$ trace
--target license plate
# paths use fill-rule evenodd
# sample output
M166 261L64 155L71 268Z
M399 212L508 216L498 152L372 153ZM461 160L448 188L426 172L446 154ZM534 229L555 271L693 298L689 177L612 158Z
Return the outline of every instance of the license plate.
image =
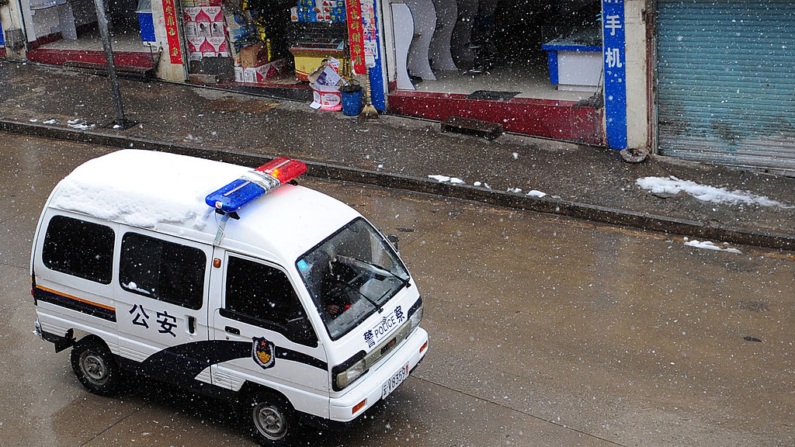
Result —
M409 375L409 366L410 365L406 364L385 382L383 383L382 388L382 399L385 398L401 384Z

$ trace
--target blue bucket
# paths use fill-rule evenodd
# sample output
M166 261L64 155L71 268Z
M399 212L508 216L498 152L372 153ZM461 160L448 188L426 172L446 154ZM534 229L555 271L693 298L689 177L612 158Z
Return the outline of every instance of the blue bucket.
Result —
M344 115L349 116L358 116L362 110L362 90L360 85L349 85L348 86L344 86L340 89L342 101L342 107Z

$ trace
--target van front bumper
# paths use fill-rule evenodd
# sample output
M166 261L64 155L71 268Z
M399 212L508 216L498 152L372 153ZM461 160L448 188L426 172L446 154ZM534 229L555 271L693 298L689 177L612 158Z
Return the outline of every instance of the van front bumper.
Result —
M409 371L413 371L427 353L428 333L420 327L411 334L389 359L368 372L352 386L350 390L341 396L330 400L330 423L337 426L353 421L382 399L382 386L399 371L407 366Z

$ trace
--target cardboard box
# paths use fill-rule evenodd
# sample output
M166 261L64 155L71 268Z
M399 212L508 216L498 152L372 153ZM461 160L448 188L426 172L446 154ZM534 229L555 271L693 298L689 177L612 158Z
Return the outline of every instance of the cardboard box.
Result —
M240 67L243 68L243 82L246 83L255 83L256 81L256 71L252 68L254 67Z
M219 6L205 6L201 8L204 14L208 17L210 22L224 22L224 19L221 7Z
M202 37L207 38L212 37L210 23L208 22L193 22L193 25L196 30L196 37Z
M183 9L183 17L185 22L196 22L199 15L202 11L200 7L187 7Z
M210 37L216 38L221 37L226 37L225 28L223 22L211 22L210 25Z
M201 50L203 57L229 57L229 52L227 42L225 37L210 37L205 39L205 42L201 45Z
M327 86L311 83L310 85L313 90L313 97L314 101L312 107L327 111L338 111L342 109L342 101L339 87L333 86Z
M193 38L198 37L198 31L195 22L184 22L183 24L184 34L186 39L190 39Z
M333 92L323 92L313 89L313 104L318 105L321 110L330 111L338 111L342 109L341 93L339 91Z
M186 38L187 42L187 46L190 60L201 60L202 54L201 48L207 38L203 37L194 37L192 38Z
M244 67L244 82L254 83L267 81L269 79L279 78L284 71L286 64L285 59L279 59L272 62L254 67Z
M258 43L241 49L239 52L240 60L240 64L244 67L255 67L260 66L269 62L266 46L262 43Z

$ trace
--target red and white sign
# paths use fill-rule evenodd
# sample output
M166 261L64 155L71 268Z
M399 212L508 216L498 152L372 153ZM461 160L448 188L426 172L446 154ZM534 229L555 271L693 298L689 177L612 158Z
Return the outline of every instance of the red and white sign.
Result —
M182 57L181 53L176 12L174 0L163 0L163 6L169 56L172 64L182 64Z

